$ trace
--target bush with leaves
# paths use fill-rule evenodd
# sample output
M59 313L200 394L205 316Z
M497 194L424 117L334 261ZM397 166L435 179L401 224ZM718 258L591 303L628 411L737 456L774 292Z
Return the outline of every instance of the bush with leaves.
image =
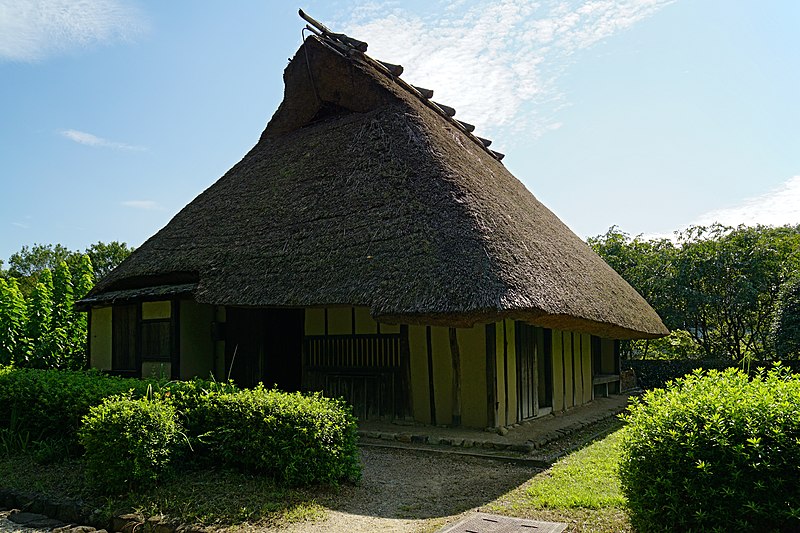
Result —
M78 434L80 442L85 449L86 476L99 491L113 493L155 482L165 475L185 441L178 423L175 408L170 402L150 394L143 398L135 398L129 394L105 399L102 404L92 407L84 418Z
M770 333L770 340L776 354L780 358L800 359L800 275L782 285L773 318L773 322Z
M700 371L669 384L667 388L648 391L640 402L635 402L627 415L620 472L622 486L628 500L632 522L639 531L798 531L800 523L800 376L793 376L780 366L767 372L762 370L753 380L739 370Z
M168 382L154 379L133 379L107 375L94 370L81 371L18 368L0 366L0 428L12 428L23 437L34 442L58 438L72 445L77 445L77 434L81 421L91 408L100 404L108 397L129 393L135 398L144 397L150 389L171 399L180 414L190 411L200 402L203 395L221 391L231 392L236 390L233 385L202 380Z
M196 450L214 460L255 472L265 473L288 485L308 485L316 483L336 484L342 481L354 481L360 478L360 466L357 445L357 425L350 406L341 401L323 397L319 394L307 395L268 390L260 386L253 389L205 394L197 406L187 411L187 418L199 442L193 444Z
M98 405L106 398L133 390L137 396L143 396L151 382L121 378L102 374L96 371L66 371L5 367L0 367L0 427L13 428L24 437L33 441L42 441L55 438L63 439L75 446L77 442L77 433L82 419L92 407Z
M193 450L187 460L207 460L271 476L287 485L305 485L319 483L335 484L360 477L356 422L350 407L342 401L325 398L318 394L308 395L263 389L239 390L233 384L201 380L171 382L113 377L94 371L69 371L0 367L0 439L4 435L13 440L49 449L55 444L72 453L80 452L78 435L85 416L108 398L122 395L132 402L151 396L154 402L168 402L178 427L185 427L185 435ZM137 411L153 409L127 404L95 412L94 418L113 409L136 416L150 416ZM151 435L136 436L130 433L124 446L133 446L151 439ZM110 459L97 459L95 465L122 460L115 455ZM146 479L142 476L125 482L138 483ZM166 457L176 458L171 451ZM158 455L146 460L156 461ZM160 472L160 467L148 472Z

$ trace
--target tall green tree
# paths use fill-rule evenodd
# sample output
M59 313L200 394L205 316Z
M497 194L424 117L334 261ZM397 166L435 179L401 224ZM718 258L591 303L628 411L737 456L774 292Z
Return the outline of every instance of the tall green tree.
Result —
M53 246L35 245L33 249L24 248L22 254L17 254L14 261L17 275L28 273L28 277L0 277L0 363L42 368L62 368L79 369L84 367L87 359L87 318L85 313L76 311L74 307L75 299L84 297L94 285L94 275L91 260L87 254L79 255L71 252L67 259L58 262L53 272L48 268L37 269L49 263L55 255L61 254L65 249L59 245ZM27 294L21 291L17 282L30 284ZM111 249L121 249L115 245Z
M777 356L782 359L800 359L800 274L785 283L781 289L778 299L770 333L770 342L774 349Z
M53 277L53 296L52 319L52 329L65 328L67 327L73 315L73 308L74 304L73 293L73 284L71 272L69 267L65 261L61 261L55 269Z
M25 301L17 286L16 280L0 278L0 365L9 365L24 357L28 350L28 342L25 329L27 321Z
M800 242L797 231L791 228L772 228L763 226L731 228L719 225L693 227L678 235L681 250L677 257L675 285L676 298L684 316L684 328L690 332L708 357L731 358L737 361L771 358L768 336L773 311L780 287L788 277L791 264L796 261L796 248Z
M675 240L634 238L612 226L605 235L588 239L589 244L627 281L649 301L675 335L663 341L655 342L642 341L628 344L632 351L646 354L651 347L670 356L699 351L704 358L729 358L741 363L754 359L770 359L773 355L769 338L775 304L781 286L800 265L800 226L769 227L763 226L733 228L715 224L710 226L694 226L676 234Z
M67 335L70 348L70 356L67 367L74 369L83 368L87 362L87 335L88 331L87 322L87 313L76 311L73 306L71 310L71 319L67 329ZM94 285L94 276L91 259L85 253L80 259L78 266L73 276L74 284L74 293L78 300L85 296Z
M39 280L35 286L27 307L27 314L26 335L30 339L31 349L26 362L31 366L39 368L45 368L49 366L52 344L53 284L52 275L49 269L43 269L39 276Z
M85 253L90 259L94 270L95 278L98 281L104 277L132 253L134 249L123 242L113 241L109 243L98 242L90 246L86 249Z

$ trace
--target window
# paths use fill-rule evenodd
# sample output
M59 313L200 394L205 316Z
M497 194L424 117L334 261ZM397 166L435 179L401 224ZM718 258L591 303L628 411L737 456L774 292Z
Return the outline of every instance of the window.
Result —
M171 349L170 320L143 320L141 324L141 330L142 360L162 360L169 361L171 356Z
M112 313L112 371L128 374L140 375L142 371L142 364L153 363L170 363L173 355L172 303L167 301L114 305Z

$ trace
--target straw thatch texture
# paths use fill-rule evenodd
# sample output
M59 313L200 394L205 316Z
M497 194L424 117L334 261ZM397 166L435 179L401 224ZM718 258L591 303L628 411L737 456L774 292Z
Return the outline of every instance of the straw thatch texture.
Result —
M163 276L173 272L197 272L200 282L193 296L201 303L247 306L286 306L367 305L376 317L386 321L464 326L511 316L541 325L619 338L660 336L668 332L652 308L496 160L481 145L389 77L360 60L341 57L310 37L285 71L286 97L256 146L220 180L196 198L95 288L92 297L151 276Z

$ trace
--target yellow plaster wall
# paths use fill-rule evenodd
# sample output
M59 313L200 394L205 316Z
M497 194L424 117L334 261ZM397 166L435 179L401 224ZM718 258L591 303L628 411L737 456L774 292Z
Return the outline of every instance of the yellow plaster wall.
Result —
M416 421L427 424L431 424L428 380L427 351L426 330L424 326L412 325L408 326L411 379L411 389L413 408L413 416Z
M381 323L380 326L381 333L399 333L400 331L400 325L393 324L389 324Z
M583 403L589 403L593 398L592 373L592 368L591 335L587 334L582 334L583 350L582 356L583 364L583 381L584 385L583 394Z
M488 418L487 413L486 370L486 344L485 325L481 324L469 329L457 329L457 335L461 360L462 422L464 426L481 428L486 427Z
M564 359L565 392L565 409L568 409L574 406L575 385L573 380L574 366L574 358L572 338L572 333L567 331L563 332Z
M506 419L505 415L506 409L505 378L504 363L504 349L507 349L504 334L502 321L494 324L495 330L495 372L497 385L496 402L496 425L501 426L506 425Z
M510 319L505 319L506 329L506 334L508 346L508 368L509 390L509 409L508 414L509 418L507 424L517 423L518 419L517 390L517 375L515 327L515 322Z
M90 318L90 345L89 349L90 353L90 367L103 370L112 370L112 307L99 307L91 309Z
M584 388L585 384L584 373L584 368L585 362L583 358L584 344L584 338L583 334L575 332L577 333L573 333L573 349L575 365L575 405L581 405L585 403L584 396Z
M496 323L496 358L497 396L496 400L498 404L497 421L499 425L508 425L517 422L516 359L515 334L515 326L513 320L508 319L504 321ZM508 408L506 417L506 400L505 383L506 375L508 380ZM504 359L504 349L505 351L505 362Z
M562 363L563 337L563 333L559 330L552 330L552 346L553 368L553 411L562 411L565 409L564 396L564 367Z
M141 307L141 316L142 320L170 319L171 315L171 301L156 301L154 302L142 302Z
M377 333L377 322L374 321L370 315L369 307L355 307L355 316L356 334L373 334ZM382 327L382 332L386 332L383 329Z
M212 323L214 319L215 311L213 305L199 304L191 300L181 300L180 305L179 319L180 337L180 379L189 379L193 377L208 378L214 369L215 345L212 335Z
M437 425L448 425L452 423L452 361L450 349L448 328L435 326L431 330L433 362L434 386L434 397L435 395Z
M328 325L328 335L349 335L353 333L352 322L352 307L336 307L327 309Z
M325 308L307 308L305 311L305 325L304 327L305 335L310 336L325 335Z

